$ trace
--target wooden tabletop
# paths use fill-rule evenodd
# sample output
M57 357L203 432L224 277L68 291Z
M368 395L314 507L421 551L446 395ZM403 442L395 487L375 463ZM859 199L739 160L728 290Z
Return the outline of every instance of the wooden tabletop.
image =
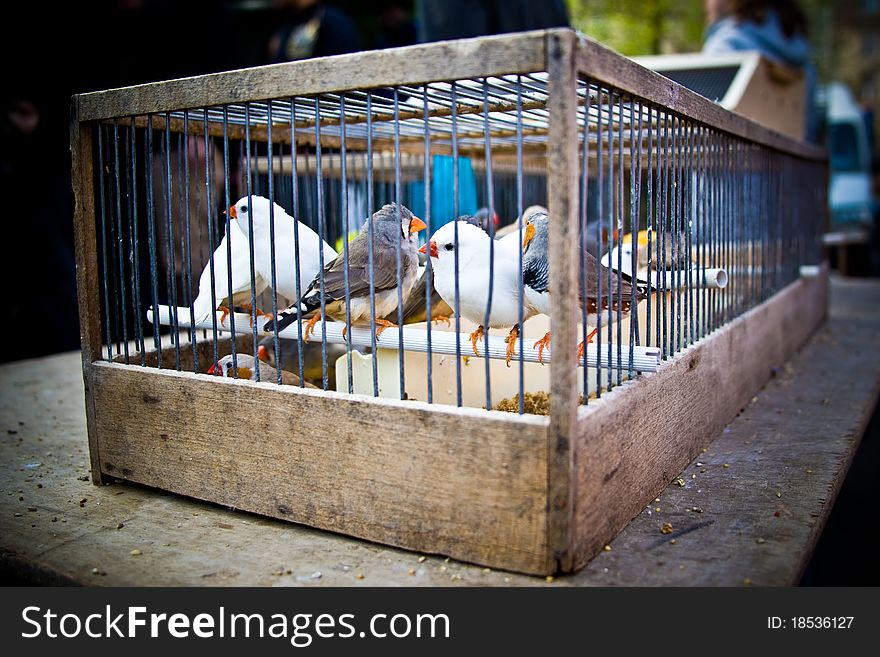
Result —
M2 365L0 375L0 573L13 581L97 585L353 585L528 585L796 585L825 522L880 393L880 281L832 279L830 320L684 472L580 573L550 580L508 573L378 545L185 498L154 489L122 482L96 488L90 482L79 353L74 353ZM672 533L660 533L665 523L671 524Z

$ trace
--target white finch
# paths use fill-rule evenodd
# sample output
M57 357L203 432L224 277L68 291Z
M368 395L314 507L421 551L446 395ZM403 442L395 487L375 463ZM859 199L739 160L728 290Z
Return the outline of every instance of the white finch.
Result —
M224 236L213 254L213 271L210 259L206 264L199 278L199 292L193 304L195 322L205 322L215 310L220 309L224 312L221 322L231 310L238 306L248 308L252 298L249 259L249 250L248 241L235 222L230 222L228 234ZM257 273L255 279L254 298L266 288L267 282ZM230 294L229 279L230 261L232 272L232 285ZM227 244L231 247L231 262L228 257ZM215 302L212 304L212 277Z
M276 292L290 301L297 298L297 276L299 276L300 291L303 292L318 272L320 267L319 255L322 249L325 264L336 258L337 254L333 248L319 237L317 233L291 216L279 205L261 196L253 195L240 198L229 210L229 216L237 221L244 237L249 240L249 225L253 226L254 269L267 284L271 284L271 252L270 207L273 208L276 277ZM299 250L299 269L297 272L295 251L298 244ZM245 268L249 272L249 263Z
M516 339L519 329L520 288L519 283L519 240L494 240L494 260L490 276L490 246L493 241L483 230L464 221L447 223L435 232L431 240L419 251L428 253L432 260L435 288L441 297L451 308L455 309L455 255L457 250L459 259L459 309L461 316L478 324L478 328L469 335L474 353L479 356L476 344L484 335L486 328L503 328L512 327L507 338L507 365L514 352ZM492 304L489 315L488 327L484 325L490 288L492 292ZM458 227L458 241L454 240L456 223ZM530 316L528 309L524 309L524 320Z

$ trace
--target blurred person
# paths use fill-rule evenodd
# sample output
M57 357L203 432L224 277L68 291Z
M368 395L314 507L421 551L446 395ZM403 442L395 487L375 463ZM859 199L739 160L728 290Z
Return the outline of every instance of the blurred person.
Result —
M269 40L269 54L271 61L276 63L355 52L361 50L361 40L354 23L348 15L340 9L316 0L275 0L275 5L283 23L275 32Z
M807 110L805 139L816 143L819 132L819 115L816 108L816 71L810 60L810 47L808 39L808 22L804 12L796 0L705 0L707 27L702 52L712 54L751 50L760 52L770 61L802 72L806 77L806 105Z
M534 0L416 0L416 10L420 32L419 41L426 42L473 37L555 27L569 27L569 16L564 0L544 0L539 2Z

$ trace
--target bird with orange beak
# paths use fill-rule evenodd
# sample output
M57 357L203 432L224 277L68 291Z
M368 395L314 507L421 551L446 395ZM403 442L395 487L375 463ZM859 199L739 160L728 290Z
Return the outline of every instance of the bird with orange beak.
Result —
M281 206L264 197L252 194L241 198L228 211L229 217L235 221L246 239L252 243L255 274L270 286L273 279L273 256L275 289L288 302L295 300L306 288L321 268L321 255L325 264L336 258L336 251L313 230L287 213ZM249 277L250 268L248 260L247 272ZM297 250L299 259L299 266L297 269Z
M246 380L255 380L254 372L258 369L261 383L275 383L278 379L278 371L267 362L266 362L261 352L259 360L255 360L251 354L236 354L235 358L230 354L220 358L218 362L211 366L206 373L229 378L236 378ZM281 384L288 385L300 386L300 379L296 374L281 369ZM304 387L317 388L312 384L306 382Z
M624 274L613 273L614 280L609 288L607 281L612 274L586 249L583 255L584 270L579 278L578 304L582 307L586 304L588 324L595 327L578 346L578 357L583 358L586 344L590 344L597 331L596 326L598 313L611 307L614 311L620 309L622 318L630 315L634 295L637 303L646 298L648 286L636 281L634 294L632 281ZM550 314L549 263L549 215L539 211L530 217L525 227L523 267L524 303L530 314ZM551 331L533 345L538 351L538 360L543 364L542 353L550 344Z
M419 250L431 256L434 275L434 287L442 299L453 309L457 307L461 316L477 324L478 328L469 335L475 355L480 356L476 343L485 335L486 328L511 328L507 340L507 364L515 353L515 346L519 331L520 297L518 239L504 239L495 241L481 228L462 221L447 223L436 231L429 242ZM531 316L528 308L524 308L523 321ZM458 281L458 297L456 305L456 277ZM490 258L490 248L494 241L494 250ZM458 261L456 269L456 252L458 252ZM489 296L491 290L491 305Z
M319 319L323 294L325 316L344 323L348 316L353 326L369 326L371 317L371 294L369 253L371 232L373 241L373 291L377 337L385 328L397 325L383 318L398 307L398 287L404 304L409 295L418 275L417 233L427 225L403 205L392 203L384 206L369 218L363 229L348 245L347 273L348 295L346 300L346 262L345 253L340 254L317 275L298 301L265 325L265 331L280 330L302 318L311 317L305 327L304 338L308 338ZM398 247L400 251L400 267L398 272L397 261Z

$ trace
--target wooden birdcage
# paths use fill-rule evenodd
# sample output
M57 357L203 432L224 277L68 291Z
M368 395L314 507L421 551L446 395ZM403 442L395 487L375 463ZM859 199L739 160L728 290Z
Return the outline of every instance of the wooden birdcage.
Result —
M566 28L353 54L215 74L74 96L71 121L78 286L91 469L95 484L121 478L232 507L378 542L526 573L547 574L578 570L607 543L696 456L824 319L826 283L818 237L824 217L824 153L752 123ZM240 336L182 340L185 318L177 316L176 337L135 331L157 300L135 299L138 233L135 210L161 178L188 209L190 185L171 180L186 162L162 151L156 175L139 157L153 154L143 131L179 144L242 141L254 170L289 175L272 144L288 144L291 168L299 158L323 155L334 176L372 176L370 184L431 177L433 155L473 156L477 176L538 172L549 212L552 363L532 366L547 379L549 416L504 412L431 399L435 403L215 377L204 374L222 344L248 352L255 341L246 316L238 315ZM593 367L578 364L575 350L585 331L577 298L580 252L591 217L590 192L608 201L596 218L608 224L609 262L622 262L621 228L654 230L653 249L662 235L677 241L676 225L694 235L677 246L701 263L700 269L669 269L670 277L631 319L601 331ZM612 361L644 347L661 361L650 375ZM730 284L703 290L692 275L723 267ZM529 93L489 99L473 91L507 84ZM360 171L347 157L377 150L374 171ZM519 370L496 360L490 375L499 383ZM180 289L186 275L174 271L158 282ZM206 195L208 222L226 206ZM168 223L171 253L184 237ZM210 186L211 166L200 162L204 179L192 188ZM269 146L252 153L251 142ZM599 398L588 394L598 380Z

